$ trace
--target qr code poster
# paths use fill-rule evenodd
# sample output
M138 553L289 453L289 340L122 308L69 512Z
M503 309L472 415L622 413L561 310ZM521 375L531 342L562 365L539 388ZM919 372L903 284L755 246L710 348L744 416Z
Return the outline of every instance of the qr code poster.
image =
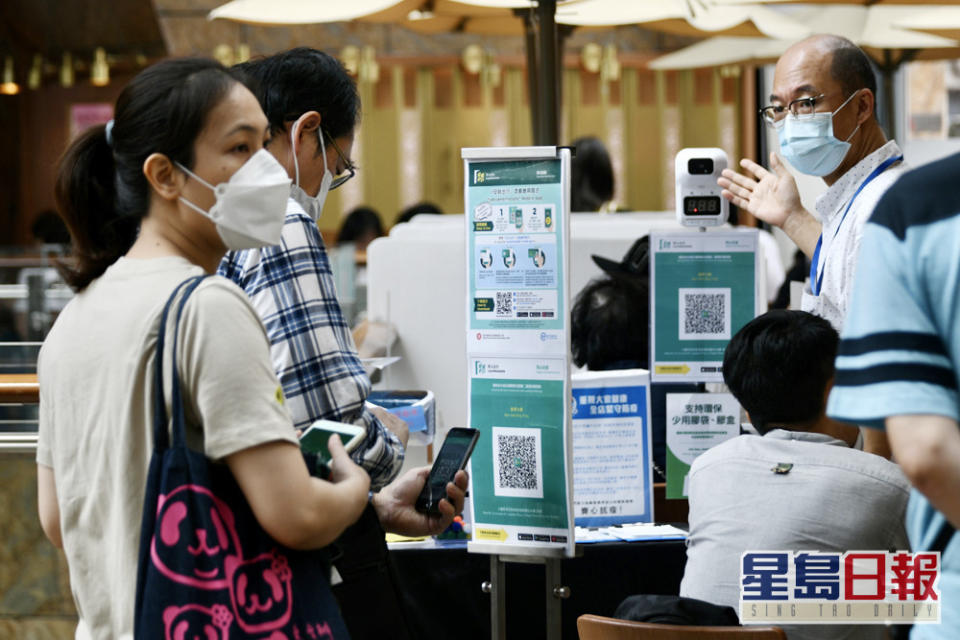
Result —
M678 307L679 331L678 336L680 340L725 339L731 339L731 290L727 288L680 288Z
M492 427L494 475L494 495L504 497L543 498L543 486L541 429L535 428Z
M722 363L726 346L738 330L760 313L763 299L759 292L758 230L698 231L677 232L653 231L650 235L650 369L652 382L714 382L723 380Z

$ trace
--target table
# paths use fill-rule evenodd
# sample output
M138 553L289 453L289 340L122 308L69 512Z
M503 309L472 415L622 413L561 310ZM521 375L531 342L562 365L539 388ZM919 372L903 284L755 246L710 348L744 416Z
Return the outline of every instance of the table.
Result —
M413 637L421 640L478 639L490 639L490 596L481 592L481 582L490 579L490 559L488 555L467 553L465 548L415 549L392 549L391 557L397 572L404 608ZM627 596L638 593L678 595L686 558L684 541L672 540L579 545L583 556L565 559L561 563L563 583L571 589L570 597L562 603L562 633L564 640L577 640L576 618L585 613L611 616L619 603ZM509 564L506 571L507 637L534 640L545 637L544 623L546 612L543 565Z

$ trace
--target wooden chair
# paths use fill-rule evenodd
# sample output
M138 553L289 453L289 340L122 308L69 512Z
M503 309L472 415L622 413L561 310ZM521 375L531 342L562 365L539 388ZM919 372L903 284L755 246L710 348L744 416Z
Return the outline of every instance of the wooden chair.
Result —
M577 619L579 640L705 640L709 639L732 640L786 640L787 636L783 630L778 627L766 627L750 626L742 627L720 626L687 626L647 623L623 620L588 614L584 614Z

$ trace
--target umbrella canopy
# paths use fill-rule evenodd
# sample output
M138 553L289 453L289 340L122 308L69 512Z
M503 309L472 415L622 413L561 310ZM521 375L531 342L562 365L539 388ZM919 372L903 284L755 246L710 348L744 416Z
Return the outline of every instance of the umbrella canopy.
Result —
M353 0L341 3L319 2L312 0L233 0L210 11L208 19L226 19L241 23L263 25L294 24L305 24L348 21L364 17L372 21L388 21L408 13L422 3L410 0Z
M654 2L624 2L620 0L584 0L557 9L557 23L579 26L604 26L634 24L649 29L678 35L699 37L712 35L719 36L765 37L785 39L799 39L810 34L808 28L783 14L758 5L744 6L717 6L707 0L658 0Z
M793 19L807 26L812 33L829 33L844 36L865 50L877 64L883 74L886 115L893 125L893 73L902 63L917 59L946 59L958 57L958 42L940 36L908 30L900 26L911 16L919 15L918 10L929 10L935 7L908 6L889 4L862 6L837 4L817 6L789 6L782 10ZM652 68L667 69L705 67L742 62L771 62L780 56L794 41L789 40L765 41L754 39L714 38L719 42L700 43L656 59L651 64Z
M653 69L687 69L747 63L763 64L773 62L795 41L791 40L775 40L767 38L747 38L719 36L707 39L671 53L659 57L650 62L648 66Z
M517 9L533 9L538 4L532 0L421 0L355 0L345 3L318 2L314 0L234 0L212 10L209 15L210 19L222 18L250 24L268 25L336 22L356 20L367 22L397 24L419 33L432 34L456 31L484 35L523 35L525 22ZM578 0L559 0L559 4Z
M574 3L581 0L446 0L354 0L344 3L318 2L314 0L234 0L211 11L209 19L221 18L244 23L266 25L319 23L357 20L398 24L422 33L437 33L445 31L463 31L488 34L516 33L525 35L529 70L541 73L529 73L531 112L535 145L556 145L559 137L560 65L562 47L554 17L558 4Z
M897 26L910 30L918 31L937 36L954 40L960 40L960 7L938 7L918 12L914 12L899 22Z
M713 4L722 5L769 4L784 5L801 3L804 4L837 4L871 6L878 5L890 6L895 5L952 5L957 3L957 0L710 0Z

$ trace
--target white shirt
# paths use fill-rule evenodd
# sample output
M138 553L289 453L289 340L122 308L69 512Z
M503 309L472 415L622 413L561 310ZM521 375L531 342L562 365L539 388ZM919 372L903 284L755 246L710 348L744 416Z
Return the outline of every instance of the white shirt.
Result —
M822 273L822 286L818 296L812 294L809 282L805 284L801 308L829 321L839 333L842 329L853 284L854 273L864 225L882 196L907 168L903 162L894 164L870 181L856 197L844 218L844 212L857 190L868 176L887 159L904 155L896 142L891 140L855 165L815 201L815 212L822 225L822 241L817 274Z

